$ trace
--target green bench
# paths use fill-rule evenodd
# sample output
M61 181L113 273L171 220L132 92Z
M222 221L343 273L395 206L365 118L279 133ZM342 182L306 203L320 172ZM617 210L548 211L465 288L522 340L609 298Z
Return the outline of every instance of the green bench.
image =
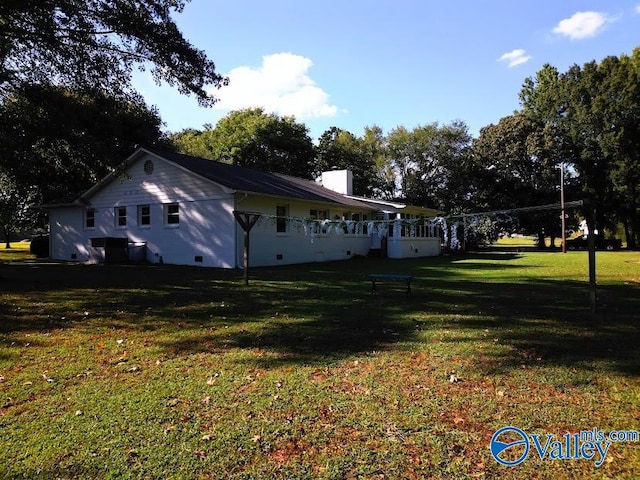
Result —
M407 287L407 295L411 295L411 287L412 275L402 274L369 274L368 277L372 283L372 289L371 291L374 295L377 291L377 282L382 280L401 281L406 283Z

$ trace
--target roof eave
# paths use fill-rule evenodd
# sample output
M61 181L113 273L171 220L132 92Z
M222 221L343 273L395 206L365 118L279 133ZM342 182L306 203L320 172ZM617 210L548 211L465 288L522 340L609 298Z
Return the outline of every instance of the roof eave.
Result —
M361 202L375 205L380 210L386 213L399 213L403 210L411 210L421 212L430 215L440 215L444 213L436 209L389 201L349 195L345 197Z
M45 210L49 210L61 208L73 208L86 206L86 205L77 201L73 201L75 202L64 203L50 204L43 204L36 207Z
M377 209L365 204L360 204L344 203L327 199L328 200L301 198L289 196L264 193L252 191L240 190L236 190L235 193L264 197L286 200L290 201L294 200L299 202L324 205L335 207L363 208L374 211Z

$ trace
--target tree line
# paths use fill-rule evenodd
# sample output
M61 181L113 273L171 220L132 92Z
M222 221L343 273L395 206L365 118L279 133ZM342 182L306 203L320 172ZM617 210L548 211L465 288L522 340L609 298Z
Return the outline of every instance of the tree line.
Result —
M214 126L210 125L201 130L190 129L170 135L169 140L180 152L270 171L276 171L313 179L323 170L348 168L354 172L354 194L404 200L409 203L438 209L451 214L490 211L559 203L560 172L563 168L565 197L569 200L588 200L596 206L595 225L602 234L607 229L612 235L621 224L629 248L637 248L640 241L640 47L630 55L612 56L561 72L547 64L533 77L525 79L519 94L521 109L482 129L474 139L463 120L444 124L432 123L411 128L399 126L386 133L375 125L366 127L361 137L337 127L328 128L314 146L305 126L294 119L266 113L260 109L249 109L230 113ZM520 229L537 234L542 248L545 236L561 237L558 211L539 211L506 218L506 223L516 223ZM502 227L494 221L495 229Z
M520 109L483 129L474 139L463 121L393 128L389 133L374 125L365 127L360 135L332 126L314 143L304 123L254 108L231 112L216 124L167 134L157 109L148 106L131 85L132 68L150 66L157 81L165 81L209 107L216 99L205 92L208 87L224 87L228 80L216 72L214 63L184 38L172 19L186 4L175 0L47 0L26 0L0 4L0 222L6 240L15 231L36 225L43 213L37 206L72 200L117 166L139 145L154 145L214 160L313 179L323 170L348 168L354 172L354 193L422 205L454 214L558 203L559 166L565 169L567 200L590 198L597 207L599 231L623 225L628 246L635 249L640 241L640 48L628 55L612 56L561 72L547 64L535 76L525 79L519 95ZM517 219L520 228L543 235L560 236L557 212L530 213Z

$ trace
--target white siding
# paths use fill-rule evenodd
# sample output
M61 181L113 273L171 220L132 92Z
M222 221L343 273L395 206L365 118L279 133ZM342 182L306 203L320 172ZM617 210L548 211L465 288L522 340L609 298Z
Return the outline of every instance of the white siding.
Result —
M81 261L85 261L89 260L89 244L83 226L83 210L79 208L58 208L49 211L50 227L50 258L58 260Z
M91 199L91 204L97 208L104 207L112 207L120 205L137 205L146 203L161 204L172 202L178 200L183 201L204 200L228 195L222 188L183 169L173 164L149 155L145 155L130 166L120 178L113 181L105 188L96 193ZM155 168L150 175L144 172L144 165L147 160L151 160Z
M132 164L122 177L113 181L91 198L89 207L95 208L95 228L85 229L83 207L50 210L51 234L51 255L53 259L86 261L93 259L100 253L90 247L92 237L126 237L131 242L147 244L147 260L153 263L163 263L233 268L235 264L235 221L233 217L233 195L226 192L220 187L161 159L150 156L144 156ZM167 203L177 203L179 207L179 225L166 225L164 209ZM151 214L151 225L139 225L138 210L139 205L149 205ZM127 226L118 226L115 207L127 207ZM152 174L144 172L144 162L149 159L153 161L154 167Z
M313 239L305 233L302 227L294 223L290 224L287 233L277 233L275 220L264 218L250 231L250 265L255 266L267 266L337 260L344 260L356 255L366 256L371 246L371 237L367 235L337 235L333 232L329 235L316 235ZM345 206L311 203L287 199L253 196L240 196L235 208L240 211L257 212L272 216L276 214L276 207L280 205L287 206L289 217L309 218L310 209L329 210L330 219L347 211L366 213L370 219L373 212ZM243 266L243 230L238 226L236 259L239 267Z
M405 258L414 258L440 255L441 251L440 246L440 238L436 237L404 237L398 238L392 237L388 239L387 248L388 257L396 259Z

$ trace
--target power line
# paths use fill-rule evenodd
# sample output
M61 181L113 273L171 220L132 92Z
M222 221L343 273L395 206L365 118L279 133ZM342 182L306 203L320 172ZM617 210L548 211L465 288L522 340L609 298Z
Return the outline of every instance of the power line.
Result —
M507 214L521 212L525 212L549 210L561 210L562 206L559 202L555 204L549 204L537 206L523 207L490 211L471 213L453 214L445 216L444 218L460 218L469 217L486 216L502 214ZM584 200L580 200L576 201L563 203L565 208L575 208L584 206L585 204Z

